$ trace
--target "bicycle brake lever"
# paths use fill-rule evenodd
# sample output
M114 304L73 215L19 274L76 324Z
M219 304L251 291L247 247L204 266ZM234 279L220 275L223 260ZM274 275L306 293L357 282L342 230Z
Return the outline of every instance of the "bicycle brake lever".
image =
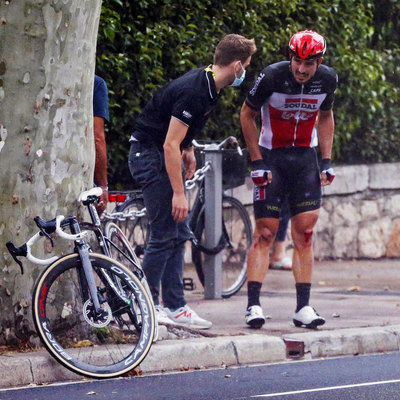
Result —
M20 267L21 271L21 274L24 274L24 271L22 262L16 257L21 256L22 256L26 257L27 253L27 247L26 243L22 246L18 248L11 242L7 242L6 245L7 248L14 260Z
M47 233L45 229L42 227L40 223L41 219L39 216L35 216L37 217L34 217L34 220L39 229L40 229L41 233L49 239L51 243L51 246L54 247L54 242L52 238L49 233Z

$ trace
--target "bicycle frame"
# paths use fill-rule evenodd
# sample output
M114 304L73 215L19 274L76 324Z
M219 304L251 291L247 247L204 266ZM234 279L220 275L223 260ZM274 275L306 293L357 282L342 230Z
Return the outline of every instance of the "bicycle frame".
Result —
M89 298L87 291L86 284L95 308L96 313L102 314L103 310L100 305L99 296L90 259L90 246L81 238L74 240L75 248L75 252L78 253L82 264L85 280L79 270L79 276L81 292L84 300L88 300ZM117 297L127 304L129 301L121 290L118 289L113 281L105 270L101 268L101 272L103 276L110 285ZM80 225L75 217L69 217L64 220L64 224L68 222L72 235L80 235L82 232ZM61 234L58 224L56 230L60 236L64 236L66 238L71 237L71 235ZM95 215L97 215L97 211L95 210Z
M92 199L89 195L87 199L82 201L83 204L87 206L92 223L82 222L79 226L88 228L95 233L98 243L104 254L112 258L111 253L111 248L117 250L119 254L123 256L129 263L135 267L133 273L134 271L140 280L144 277L144 273L142 269L138 260L132 258L122 250L114 243L110 239L104 235L101 226L101 222L96 209Z

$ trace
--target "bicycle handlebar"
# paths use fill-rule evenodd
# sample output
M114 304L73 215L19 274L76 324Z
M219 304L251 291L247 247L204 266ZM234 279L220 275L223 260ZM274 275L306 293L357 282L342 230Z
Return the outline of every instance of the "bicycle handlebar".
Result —
M192 145L196 148L202 149L205 151L213 151L217 150L222 151L224 150L223 146L227 143L235 147L237 151L240 156L243 156L243 153L236 138L233 136L229 136L222 141L218 144L214 143L206 144L199 144L196 140L192 139ZM203 180L206 171L211 168L211 163L206 163L203 167L195 171L194 175L192 179L186 180L185 184L185 188L189 190L193 189L196 185L196 181L200 181Z
M56 217L56 233L62 238L66 240L73 240L71 241L82 239L87 236L88 232L87 231L83 231L79 233L75 234L68 234L64 232L61 226L62 222L65 220L64 216L60 215Z
M222 150L224 148L225 144L228 144L234 147L242 157L243 153L239 144L235 136L229 136L219 143L201 144L194 139L192 141L192 145L196 148L198 148L203 149L207 151L207 149L214 150L214 149L218 150Z
M60 215L53 219L48 221L44 220L37 215L34 220L40 231L33 235L26 243L19 247L17 247L10 241L5 244L9 252L21 269L21 274L24 273L22 262L17 257L25 257L32 262L39 265L49 265L59 258L55 256L46 259L40 259L32 255L31 248L41 237L46 236L51 242L52 246L54 246L53 240L50 235L55 232L63 239L73 241L82 239L87 236L88 232L84 231L76 234L69 234L65 232L63 228L70 224L70 222L76 217L66 217ZM83 192L79 196L78 200L87 206L98 202L103 191L100 187L95 187L91 189Z
M21 268L21 274L25 274L24 273L22 262L17 257L25 257L32 262L36 264L43 265L45 266L50 264L58 259L57 255L47 259L39 259L32 255L31 250L32 246L43 236L42 232L38 232L30 238L26 243L19 247L17 247L11 242L7 242L6 245L7 248L13 258Z
M60 257L55 256L45 259L40 259L34 256L31 251L32 246L42 237L45 236L50 239L53 245L52 239L50 236L51 233L55 232L62 238L66 240L73 240L73 241L81 239L87 236L88 232L84 231L77 234L68 234L64 232L63 227L69 225L70 221L76 217L65 217L59 214L56 218L49 221L46 221L37 216L34 220L40 230L40 231L33 235L26 243L19 247L17 247L10 241L6 243L6 246L11 255L21 268L21 274L24 273L22 262L17 257L25 257L30 261L36 264L45 266L50 264L57 260Z

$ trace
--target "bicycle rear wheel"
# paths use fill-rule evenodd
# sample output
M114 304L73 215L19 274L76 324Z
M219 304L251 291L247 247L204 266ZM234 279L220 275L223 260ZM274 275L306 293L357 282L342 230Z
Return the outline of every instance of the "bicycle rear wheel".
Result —
M129 268L132 268L132 263L136 268L136 265L139 265L139 260L137 256L128 239L120 228L116 223L112 221L108 221L105 225L104 230L104 236L108 239L109 243L109 249L111 258L115 259Z
M127 267L139 277L141 282L151 299L151 292L147 280L141 267L141 264L136 254L132 248L128 240L116 223L110 221L105 224L104 233L105 240L108 244L109 251L111 258L115 259ZM158 334L158 330L155 335L154 341L156 341Z
M83 294L88 292L80 259L76 253L62 257L52 264L43 272L34 288L33 297L33 319L40 338L51 355L60 363L75 373L96 378L110 378L126 373L140 364L147 354L152 344L155 327L154 309L151 300L139 279L122 264L101 254L90 253L89 257L93 268L98 296L103 312L100 316L95 312L92 300Z
M128 240L135 253L141 261L143 258L145 249L148 242L149 234L149 222L146 214L139 217L126 218L124 221L117 220L113 221L118 225ZM132 198L121 205L119 211L127 214L142 210L145 208L143 200L136 198Z
M222 297L227 298L233 295L239 291L247 279L247 254L252 241L252 230L251 221L247 211L240 201L230 196L223 196L222 210L223 218L222 228L226 243L225 247L222 251ZM204 254L192 243L192 259L195 265L200 282L204 285L204 274L203 270L204 258ZM194 233L197 239L200 243L204 244L205 234L204 206L199 214L195 228Z

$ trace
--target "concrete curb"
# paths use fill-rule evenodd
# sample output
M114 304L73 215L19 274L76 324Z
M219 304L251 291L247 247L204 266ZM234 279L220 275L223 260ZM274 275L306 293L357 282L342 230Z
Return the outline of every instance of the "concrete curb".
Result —
M178 340L163 340L154 344L148 355L139 367L145 373L199 369L210 367L225 367L261 363L283 362L287 360L287 352L285 340L292 340L304 343L304 357L309 358L375 353L400 350L400 325L391 326L343 329L332 331L324 331L304 332L285 335L281 338L274 336L259 334L236 336L225 336L213 338L188 339ZM56 382L68 380L80 380L84 378L69 371L53 360L47 352L38 352L10 354L0 356L0 388L25 385Z
M200 339L190 339L167 341L162 341L155 344L145 360L141 363L141 368L143 372L153 372L178 370L197 369L208 367L220 367L252 363L273 362L282 361L286 359L286 347L282 339L273 336L265 335L247 335L243 336L234 336Z
M284 335L282 339L290 339L304 342L304 355L313 358L346 355L351 355L398 351L400 350L400 324L393 326L342 329L333 331L319 331Z

